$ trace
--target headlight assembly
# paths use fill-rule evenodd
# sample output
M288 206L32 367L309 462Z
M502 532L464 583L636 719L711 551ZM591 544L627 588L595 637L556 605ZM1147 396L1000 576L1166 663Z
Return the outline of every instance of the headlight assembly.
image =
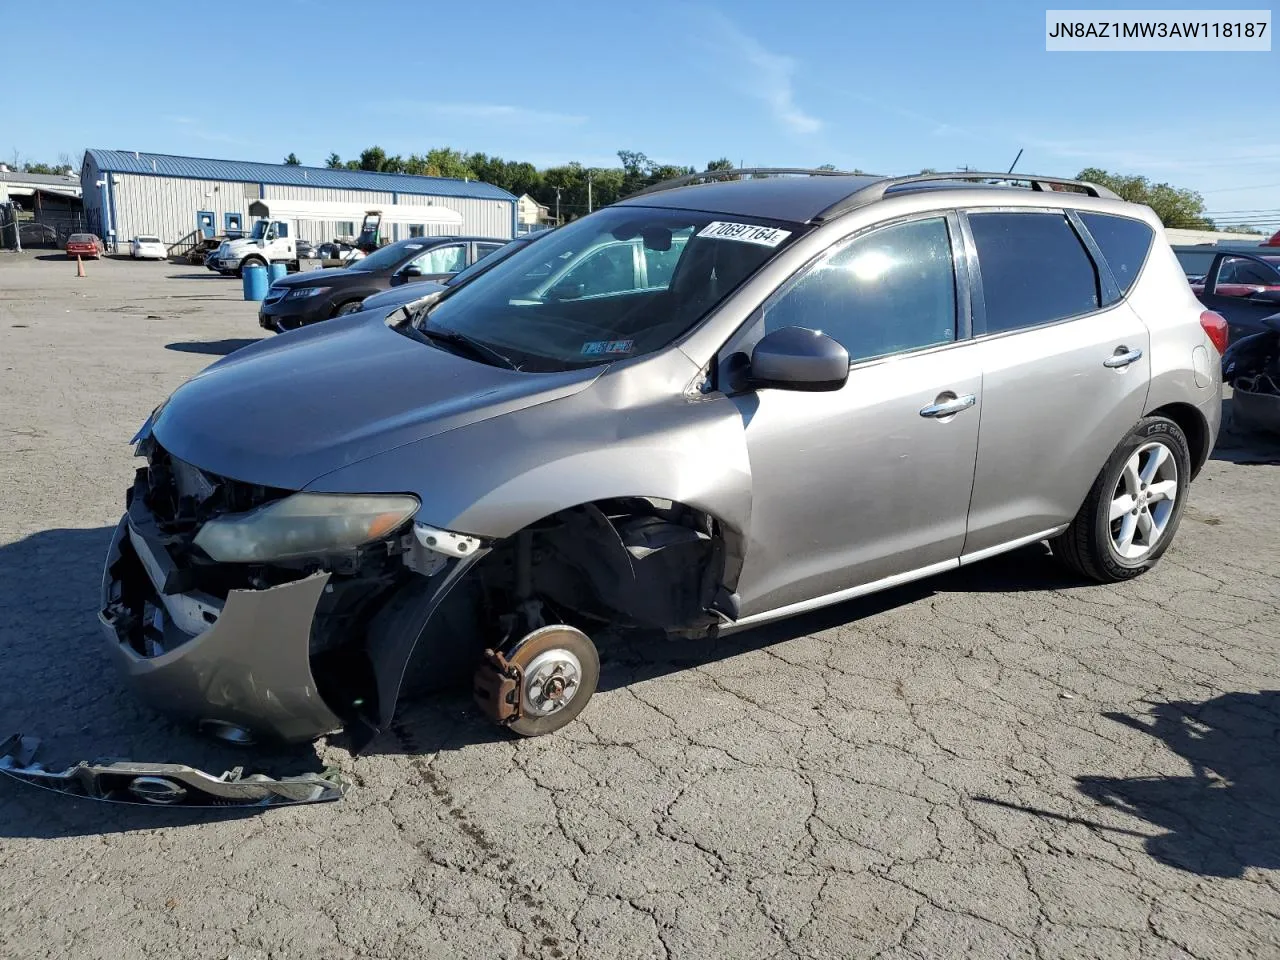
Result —
M420 507L418 498L408 495L362 495L299 493L242 514L228 515L205 522L193 543L218 562L257 563L304 557L353 548L387 536L411 517Z
M287 295L287 299L301 299L313 297L328 291L328 287L307 287L290 290Z

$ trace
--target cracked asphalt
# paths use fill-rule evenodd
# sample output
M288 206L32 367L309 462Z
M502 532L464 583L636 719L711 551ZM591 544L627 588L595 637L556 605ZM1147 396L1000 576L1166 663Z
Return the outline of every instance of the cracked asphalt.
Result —
M220 354L261 334L236 282L173 264L89 263L85 280L64 260L0 254L0 731L42 736L48 766L104 755L286 772L334 763L354 784L343 802L250 814L108 807L0 781L0 957L185 956L216 958L600 958L809 957L1232 960L1280 957L1280 475L1280 448L1228 432L1196 484L1176 543L1155 571L1125 586L1086 586L1063 573L1041 547L768 628L710 642L607 642L600 691L576 724L549 738L517 742L482 722L464 695L403 708L393 731L356 759L337 740L285 755L231 751L172 727L135 701L114 674L94 620L101 561L134 464L126 441L161 397Z

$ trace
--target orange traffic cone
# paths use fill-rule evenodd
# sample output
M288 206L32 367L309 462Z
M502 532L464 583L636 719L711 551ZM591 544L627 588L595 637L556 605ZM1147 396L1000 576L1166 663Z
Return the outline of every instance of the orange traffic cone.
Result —
M86 275L84 269L83 261L80 255L77 255L77 278L84 278Z

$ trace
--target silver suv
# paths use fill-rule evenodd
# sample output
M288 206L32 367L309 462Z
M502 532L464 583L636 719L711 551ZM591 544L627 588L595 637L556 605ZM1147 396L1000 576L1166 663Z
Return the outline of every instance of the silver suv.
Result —
M1218 430L1224 321L1197 303L1153 213L1088 183L973 173L893 177L703 174L720 182L664 184L574 222L407 315L364 312L260 342L219 361L177 390L137 433L140 469L106 561L101 618L113 652L138 690L155 704L235 740L263 734L300 741L346 725L357 748L389 724L404 679L423 690L469 680L487 716L523 736L551 732L578 715L596 688L600 665L593 637L621 629L660 631L690 641L829 605L1045 540L1081 576L1108 583L1149 570L1174 538L1191 480L1207 458Z

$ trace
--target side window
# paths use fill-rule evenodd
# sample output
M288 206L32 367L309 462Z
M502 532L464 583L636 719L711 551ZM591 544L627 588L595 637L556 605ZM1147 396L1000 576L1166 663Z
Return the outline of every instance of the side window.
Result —
M485 257L501 248L502 244L477 242L475 245L475 257L477 261Z
M763 317L766 332L792 325L821 331L843 344L854 362L949 342L956 339L957 300L952 252L945 218L932 218L886 227L857 238L811 267L765 309Z
M560 287L581 284L582 290L577 296L588 296L622 292L634 290L636 286L633 245L629 242L609 244L592 252L556 281L555 286Z
M413 262L426 275L455 273L461 271L466 265L466 252L465 247L459 245L438 246L417 257Z
M1277 280L1276 276L1265 267L1254 260L1242 257L1228 257L1222 261L1219 271L1218 284L1245 284L1249 285L1270 284L1275 284Z
M646 271L645 287L650 288L668 288L676 265L685 248L690 230L686 230L683 236L674 236L670 248L666 250L658 250L647 247L642 248Z
M276 236L279 238L285 238L289 237L289 225L285 222L277 222L274 224Z
M1212 265L1215 255L1212 251L1207 252L1179 250L1175 252L1185 274L1190 281L1203 280Z
M1121 296L1127 295L1137 278L1148 255L1155 234L1150 226L1142 221L1125 217L1081 212L1080 218L1098 246L1120 289Z
M1094 311L1100 307L1098 275L1092 259L1064 215L1057 213L972 213L968 217L976 248L986 312L986 333L996 333L1030 327Z

